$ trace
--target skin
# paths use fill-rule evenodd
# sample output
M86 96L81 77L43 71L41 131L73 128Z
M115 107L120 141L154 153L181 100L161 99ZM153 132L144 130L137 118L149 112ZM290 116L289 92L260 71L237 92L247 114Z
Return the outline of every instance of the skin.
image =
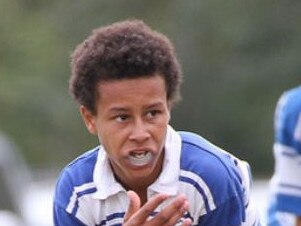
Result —
M296 220L296 226L301 226L301 216L298 216Z
M129 191L128 194L130 202L127 213L126 213L123 226L135 226L139 225L148 226L174 226L180 218L182 221L182 226L190 226L192 222L191 223L191 219L181 219L184 214L188 209L188 203L184 195L180 195L176 198L174 202L161 211L158 215L151 220L147 221L150 213L161 203L169 197L163 194L159 194L148 201L144 206L140 207L140 200L138 195L134 191Z
M133 79L128 79L113 81L109 81L98 84L97 91L99 97L96 104L96 114L92 114L84 105L79 108L83 119L90 133L98 136L100 142L104 147L107 153L114 173L117 180L129 191L128 195L130 202L127 213L124 220L124 226L139 225L143 226L160 225L174 225L183 215L188 209L188 203L183 195L179 195L174 201L151 220L147 220L149 213L169 197L166 195L160 194L147 201L147 189L158 177L161 171L164 157L164 146L167 128L170 118L170 103L167 97L165 82L161 76L157 75ZM132 155L150 152L152 156L151 160L146 163L141 165L137 165L130 161ZM182 225L187 226L191 224L190 219L186 219Z

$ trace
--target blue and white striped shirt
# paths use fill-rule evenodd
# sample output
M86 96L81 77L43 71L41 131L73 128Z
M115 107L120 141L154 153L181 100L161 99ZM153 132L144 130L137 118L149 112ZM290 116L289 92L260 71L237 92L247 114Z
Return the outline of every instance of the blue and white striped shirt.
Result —
M165 193L173 197L181 193L185 194L189 203L189 210L185 216L192 219L193 225L216 226L247 226L260 225L256 212L252 203L249 199L251 178L248 164L238 159L208 142L203 138L195 134L186 132L176 132L169 126L166 139L163 169L157 180L148 188L148 198L160 193ZM107 154L101 146L82 155L65 168L58 179L54 201L54 221L56 226L112 226L122 225L124 215L128 206L128 200L126 191L115 179L109 163ZM158 212L174 198L171 198L158 207L154 213Z
M295 225L294 220L294 216L297 215L301 216L301 85L284 93L279 100L277 106L275 113L275 141L274 146L275 168L274 174L271 180L271 199L268 211L268 226L279 226L284 225L286 226Z

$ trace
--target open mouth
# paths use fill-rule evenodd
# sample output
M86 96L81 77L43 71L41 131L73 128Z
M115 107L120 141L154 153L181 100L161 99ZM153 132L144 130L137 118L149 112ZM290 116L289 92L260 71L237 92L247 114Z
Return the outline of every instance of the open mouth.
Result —
M153 158L153 154L152 153L148 151L144 151L144 152L135 153L135 152L130 153L129 158L130 163L137 166L141 166L146 165L151 162L152 158Z

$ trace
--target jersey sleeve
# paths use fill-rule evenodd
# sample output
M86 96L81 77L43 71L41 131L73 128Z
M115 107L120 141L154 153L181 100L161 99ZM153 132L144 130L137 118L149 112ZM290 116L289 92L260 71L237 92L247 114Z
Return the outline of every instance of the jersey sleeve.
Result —
M227 152L217 147L200 137L190 133L181 132L182 142L181 174L183 177L183 187L189 178L195 182L191 183L196 189L194 197L190 202L195 210L191 212L194 225L201 226L260 226L257 210L250 199L250 187L252 179L250 168L248 163L239 159ZM199 194L201 201L196 201ZM188 189L193 190L193 188Z
M54 225L57 226L87 226L81 222L76 218L70 214L66 212L64 208L60 207L55 201L54 205L53 210Z
M201 217L199 225L214 226L234 226L232 225L239 226L260 226L262 225L258 217L255 213L251 214L254 215L253 221L252 223L248 222L241 223L244 222L240 216L240 212L244 211L240 204L240 201L237 200L237 198L234 198L232 199L220 206L216 209Z
M279 213L288 213L301 216L301 175L301 120L301 88L297 88L284 93L279 100L275 112L275 140L273 149L275 161L275 167L274 174L271 181L271 196L269 205L268 216L269 221L277 220L276 218Z
M55 187L55 191L53 205L53 217L55 226L72 226L95 225L90 222L93 222L93 217L86 212L82 210L83 205L79 200L88 194L92 194L96 189L94 184L92 180L93 171L97 155L97 149L94 150L87 152L80 156L72 162L65 167L61 172L59 176Z
M225 203L214 210L201 217L199 221L199 225L213 226L232 225L239 226L243 220L243 216L240 213L244 212L243 207L240 200L238 200L238 197L234 197Z
M53 213L54 225L57 226L83 226L86 224L84 224L77 219L74 215L67 212L66 209L72 193L72 183L71 178L67 170L65 169L64 169L61 174L57 182L55 190L55 193L53 205Z

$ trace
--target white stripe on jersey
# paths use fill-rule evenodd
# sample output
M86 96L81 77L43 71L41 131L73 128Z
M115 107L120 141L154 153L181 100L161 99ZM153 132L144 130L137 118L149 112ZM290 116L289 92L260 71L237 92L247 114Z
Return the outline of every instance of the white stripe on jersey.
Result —
M290 185L281 184L277 186L276 191L278 193L280 193L288 195L297 196L301 197L301 187L294 187Z
M69 204L68 205L66 209L67 212L72 213L72 212L75 207L78 197L77 198L78 193L82 192L88 189L95 188L95 183L93 182L89 183L87 183L80 186L75 186L73 190L72 195L70 198Z
M301 166L301 156L299 156L293 148L278 143L274 145L274 153L276 161L276 165L275 174L273 178L272 182L275 187L275 192L280 193L292 195L301 197L301 182L300 178Z
M246 209L246 217L245 222L242 223L241 226L260 226L261 224L259 216L259 213L257 209L257 208L256 204L255 206L253 200L251 199L248 204L248 205Z
M249 164L247 162L237 159L236 159L238 170L239 168L238 172L240 173L240 177L242 181L242 185L244 189L244 205L248 205L249 201L250 193L250 186L251 188L250 181L250 173Z
M195 174L192 172L181 170L179 175L190 178L198 183L203 190L206 196L201 198L207 198L208 200L209 208L210 210L214 210L216 207L215 203L214 202L213 196L209 188L203 179L201 178L196 174ZM204 203L204 200L201 202ZM195 188L192 189L195 190ZM186 194L191 194L189 193L188 193ZM198 201L197 203L199 203Z
M100 213L99 205L97 205L97 202L92 202L94 193L90 193L79 197L78 200L78 201L80 208L78 208L75 216L82 222L86 225L88 226L92 226L96 225L95 219L98 219L95 217L94 216ZM92 216L94 217L87 217L88 216Z

